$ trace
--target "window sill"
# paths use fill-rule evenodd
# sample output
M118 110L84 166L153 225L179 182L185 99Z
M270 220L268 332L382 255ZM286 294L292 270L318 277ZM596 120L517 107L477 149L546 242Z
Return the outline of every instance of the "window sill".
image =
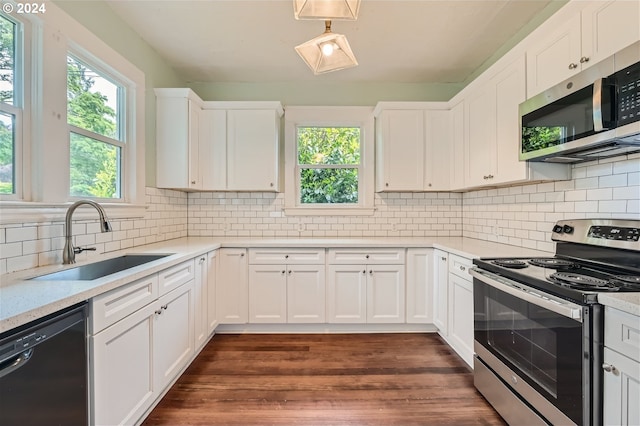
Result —
M61 203L59 204L17 201L0 201L0 224L55 222L64 221L67 209L73 203ZM147 205L116 203L100 203L104 208L109 219L122 219L139 218L145 216ZM74 214L74 219L89 220L98 218L97 213L94 209L86 208L82 205Z
M294 208L285 208L283 211L285 216L373 216L375 212L375 208L357 207L339 207L329 208L307 207L296 207Z

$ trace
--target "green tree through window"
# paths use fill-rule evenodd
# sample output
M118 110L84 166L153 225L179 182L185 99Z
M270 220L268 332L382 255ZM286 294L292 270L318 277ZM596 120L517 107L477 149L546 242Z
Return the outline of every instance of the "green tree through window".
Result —
M17 24L0 15L0 194L14 194L15 188L15 127L16 110L15 106L14 91L16 43Z
M360 128L348 127L297 127L297 143L300 197L300 204L358 204L358 196L360 157Z
M120 198L121 140L120 122L118 112L122 88L115 84L73 57L67 56L67 121L71 125L70 140L70 195L81 197Z

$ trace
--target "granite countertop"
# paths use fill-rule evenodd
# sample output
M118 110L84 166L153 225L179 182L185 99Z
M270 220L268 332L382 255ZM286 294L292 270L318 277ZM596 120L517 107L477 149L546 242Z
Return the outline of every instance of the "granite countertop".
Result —
M188 237L133 248L96 256L74 265L51 265L0 276L0 333L6 331L111 290L120 286L160 271L184 261L221 247L236 247L240 248L263 247L283 248L308 247L330 248L345 247L363 248L398 247L431 247L444 250L454 254L469 258L482 257L547 256L551 253L463 237L387 238L276 238L270 239L240 238ZM30 278L131 253L171 253L167 257L92 281L62 281L28 280Z

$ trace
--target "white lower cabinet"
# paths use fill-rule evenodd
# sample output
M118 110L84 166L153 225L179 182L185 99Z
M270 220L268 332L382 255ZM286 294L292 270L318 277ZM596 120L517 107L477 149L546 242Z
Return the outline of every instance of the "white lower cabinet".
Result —
M153 354L154 388L158 390L164 389L189 361L194 354L193 319L194 290L192 281L161 297L157 303L155 312L153 332Z
M243 324L248 322L248 295L247 262L246 249L221 248L218 252L219 259L216 282L216 309L218 320L220 324Z
M141 309L90 338L90 345L92 384L92 425L108 425L133 424L141 417L157 396L157 391L154 387L152 340L155 316L155 303Z
M207 327L209 335L213 334L219 322L218 321L216 301L216 288L217 278L218 262L219 256L217 255L217 251L212 251L207 254L207 280L208 284L207 303Z
M207 255L205 254L196 258L195 263L194 290L194 330L195 348L198 349L202 347L208 339L209 334L208 321L209 290L208 281L208 266Z
M449 314L448 329L448 342L463 360L469 365L473 365L473 316L474 312L473 303L473 287L472 280L464 278L452 273L449 278L449 298L450 302L448 316Z
M439 249L435 249L433 254L434 258L433 263L434 267L433 276L434 277L433 320L434 325L438 328L440 334L444 336L448 335L448 305L449 307L448 276L449 272L448 265L448 253Z
M434 280L432 275L433 267L433 249L407 248L406 263L406 323L433 323L433 308Z
M160 272L122 286L94 298L90 302L91 311L89 330L91 424L100 425L135 424L193 358L195 354L194 325L195 280L192 278L185 282L185 271L193 271L194 260L189 260Z
M249 323L323 323L325 319L325 263L324 249L250 249L249 254ZM303 264L307 262L312 264Z
M608 307L605 307L605 340L603 372L604 382L604 425L615 425L627 426L640 425L640 317Z
M331 323L405 323L405 286L404 265L378 265L364 264L362 265L328 265L327 294L327 306L328 316L327 321Z

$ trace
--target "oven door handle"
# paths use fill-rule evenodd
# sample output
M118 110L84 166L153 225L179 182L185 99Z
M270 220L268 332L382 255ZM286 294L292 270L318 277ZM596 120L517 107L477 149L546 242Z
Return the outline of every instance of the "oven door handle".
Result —
M506 279L477 268L472 268L469 272L473 277L492 287L533 304L568 318L582 322L582 307L574 303L556 298L552 296L545 296L537 293L534 289Z

